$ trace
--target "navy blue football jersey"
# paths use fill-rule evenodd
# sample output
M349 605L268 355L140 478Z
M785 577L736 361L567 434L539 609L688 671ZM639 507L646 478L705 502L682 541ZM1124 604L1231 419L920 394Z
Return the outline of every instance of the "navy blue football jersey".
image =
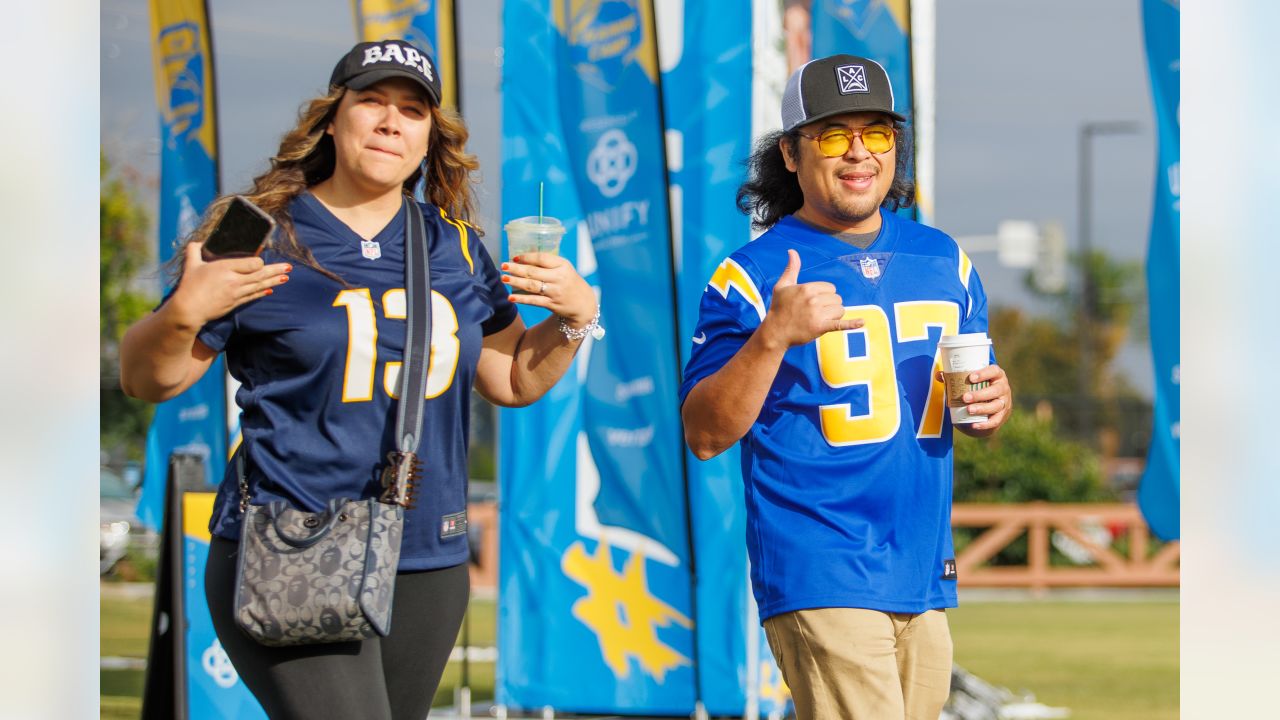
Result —
M944 233L881 210L883 225L874 243L863 251L788 216L721 263L704 292L692 349L680 393L681 403L696 384L722 367L741 348L766 315L775 283L788 263L787 249L796 249L802 261L798 282L832 282L850 317L865 320L861 329L828 333L813 342L788 349L758 417L741 441L748 542L753 588L762 618L794 610L819 607L857 607L893 612L917 612L956 605L950 517L952 490L952 439L941 383L933 379L938 368L937 345L940 335L987 331L986 299L976 272L965 253Z
M332 497L363 498L381 493L380 474L389 452L395 449L396 398L406 329L404 278L405 208L370 242L361 238L308 192L293 200L290 211L299 241L309 247L320 266L346 280L347 286L296 262L289 281L275 288L274 294L251 302L204 326L197 338L213 350L226 352L228 372L241 384L235 398L241 409L242 444L253 504L282 500L297 508L319 512ZM421 204L430 247L433 328L422 436L418 450L425 470L414 509L407 511L400 570L421 570L457 565L468 557L465 522L470 395L483 337L506 328L517 316L500 276L473 230L430 204ZM209 530L215 535L238 540L240 519L234 464L230 464L217 498ZM268 250L263 257L268 264L286 259Z

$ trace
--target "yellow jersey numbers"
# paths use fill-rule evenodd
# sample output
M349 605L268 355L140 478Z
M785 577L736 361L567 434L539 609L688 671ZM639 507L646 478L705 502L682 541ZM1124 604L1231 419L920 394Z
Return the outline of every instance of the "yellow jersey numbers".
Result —
M867 390L867 412L855 416L851 403L824 405L818 408L821 430L826 441L835 447L882 442L894 437L901 423L901 410L890 320L878 304L846 307L844 319L862 319L865 325L859 329L826 333L816 340L817 360L823 383L833 388L864 386ZM955 303L938 301L897 302L893 307L898 343L927 340L930 328L939 328L942 334L956 334L959 324L959 308ZM943 387L935 378L940 367L936 349L927 395L916 437L940 437L944 418ZM855 333L863 336L863 353L855 356L850 353L850 336Z

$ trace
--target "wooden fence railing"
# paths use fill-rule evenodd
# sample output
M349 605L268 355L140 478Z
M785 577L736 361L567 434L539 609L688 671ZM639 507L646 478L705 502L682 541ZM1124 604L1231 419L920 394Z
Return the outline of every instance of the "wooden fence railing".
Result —
M956 560L959 585L971 587L1028 587L1038 591L1053 587L1145 587L1178 586L1180 581L1179 542L1168 542L1152 555L1147 526L1136 506L1127 504L1054 504L1038 502L1025 504L958 504L953 507L952 521L955 528L988 528L960 551ZM1088 554L1091 564L1060 566L1050 564L1051 535L1056 530ZM992 566L984 564L1025 533L1028 540L1026 565ZM1127 540L1128 549L1124 555L1095 541L1096 534L1090 530L1099 526L1120 531Z

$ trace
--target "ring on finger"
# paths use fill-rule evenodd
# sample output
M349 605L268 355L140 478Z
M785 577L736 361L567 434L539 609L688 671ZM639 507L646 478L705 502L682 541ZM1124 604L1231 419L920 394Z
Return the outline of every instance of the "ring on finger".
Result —
M537 292L540 294L545 294L545 290L547 285L546 281L542 281Z

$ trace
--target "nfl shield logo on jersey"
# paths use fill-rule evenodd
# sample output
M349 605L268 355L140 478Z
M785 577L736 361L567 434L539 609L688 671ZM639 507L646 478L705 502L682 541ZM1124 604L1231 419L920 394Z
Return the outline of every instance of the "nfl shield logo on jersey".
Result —
M880 277L881 273L879 263L876 258L870 257L864 257L859 260L861 271L864 277L870 280Z
M375 241L369 241L361 240L361 248L363 257L371 260L375 260L381 257L380 244Z

